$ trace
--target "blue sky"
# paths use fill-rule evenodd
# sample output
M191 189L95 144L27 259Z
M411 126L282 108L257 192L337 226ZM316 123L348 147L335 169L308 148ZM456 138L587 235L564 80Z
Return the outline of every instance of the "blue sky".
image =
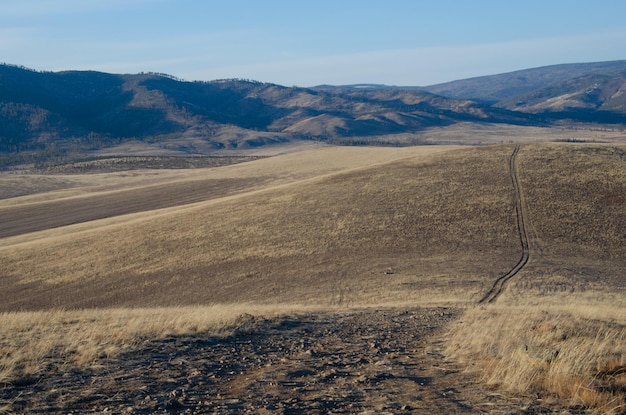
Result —
M428 85L452 80L553 64L626 59L626 0L526 0L522 1L440 0L421 1L381 0L286 1L278 0L0 0L0 61L41 70L96 70L115 73L163 72L188 80L208 80L226 78L244 78L287 85L310 86L321 84L381 83L393 85Z

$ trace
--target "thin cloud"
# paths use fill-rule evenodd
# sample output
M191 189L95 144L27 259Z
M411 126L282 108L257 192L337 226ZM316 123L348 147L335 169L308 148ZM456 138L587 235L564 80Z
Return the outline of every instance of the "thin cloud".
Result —
M3 18L29 17L47 15L45 16L55 15L97 12L107 10L111 10L127 8L130 5L141 5L158 2L161 0L111 0L103 1L71 0L30 0L26 1L20 0L9 0L0 3L0 15Z
M426 85L477 76L506 72L538 66L571 62L580 62L581 49L585 49L585 61L598 60L615 60L626 56L626 46L616 47L617 44L626 45L626 31L598 34L491 43L474 45L375 51L352 54L325 56L303 59L255 62L239 65L200 68L193 70L180 68L182 76L188 79L210 79L234 77L248 78L290 85L310 86L319 84L378 83L401 85Z

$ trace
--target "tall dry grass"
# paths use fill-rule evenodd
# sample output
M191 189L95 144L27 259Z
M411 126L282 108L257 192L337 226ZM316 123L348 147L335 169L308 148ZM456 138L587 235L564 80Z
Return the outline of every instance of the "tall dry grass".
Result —
M535 394L545 399L555 398L592 409L597 413L610 414L626 412L626 309L621 305L578 306L574 303L557 305L528 307L500 305L477 307L467 311L462 320L450 331L448 354L467 364L468 369L479 374L483 382L521 394Z
M212 306L123 309L58 310L29 312L9 312L0 314L0 385L11 383L29 382L48 373L63 372L77 368L96 367L105 363L106 359L138 346L141 342L176 335L204 332L216 336L228 335L243 321L242 316L247 314L273 316L305 309L299 306L280 305L272 306L228 305Z

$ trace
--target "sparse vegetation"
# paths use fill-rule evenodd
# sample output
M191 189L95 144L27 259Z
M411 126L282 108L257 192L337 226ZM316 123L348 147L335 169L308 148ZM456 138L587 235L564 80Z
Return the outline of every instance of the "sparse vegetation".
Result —
M625 413L626 321L624 295L626 207L626 150L622 143L520 143L516 164L528 234L529 262L509 281L493 306L474 305L497 278L519 261L520 249L509 161L514 146L528 137L511 136L513 143L481 147L323 148L227 166L186 170L140 170L94 174L7 174L0 177L0 233L0 283L0 382L6 391L74 371L101 372L103 363L140 349L154 339L228 335L246 319L243 315L282 316L305 312L309 317L283 321L291 336L284 344L272 337L268 346L274 360L247 360L232 371L228 363L213 362L225 376L223 387L237 396L250 385L266 397L283 383L300 387L319 403L303 382L331 383L349 399L359 400L374 385L384 385L416 406L415 394L439 391L425 399L444 399L436 380L445 374L446 410L482 398L485 384L506 403L520 409L522 402L587 413ZM443 338L415 339L394 350L394 330L405 324L441 324L451 316L449 306L467 310ZM341 363L326 337L347 348L347 333L359 339ZM226 356L250 338L234 337L226 342L219 358ZM251 380L267 375L280 380L279 386ZM433 364L427 375L416 370L425 360ZM78 223L51 228L63 216ZM379 322L366 327L357 325L375 315ZM332 314L342 317L344 326L334 326ZM148 408L166 409L168 404L158 401ZM406 312L415 306L443 308ZM283 327L280 318L266 327ZM542 413L528 405L528 414ZM305 336L315 331L315 342ZM376 326L388 331L374 333Z
M216 336L226 336L243 323L251 313L270 317L289 312L307 310L302 306L215 305L190 307L114 309L53 310L26 312L10 312L0 313L0 387L12 384L25 384L36 381L41 377L104 364L107 359L139 346L142 342L181 334L206 333Z

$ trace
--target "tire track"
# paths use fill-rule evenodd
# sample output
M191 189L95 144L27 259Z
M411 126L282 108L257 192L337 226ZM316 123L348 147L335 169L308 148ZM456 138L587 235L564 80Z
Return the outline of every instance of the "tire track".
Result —
M500 296L508 281L512 278L528 263L530 256L529 244L523 205L521 187L519 183L516 163L516 159L520 149L520 145L516 145L509 159L509 172L514 191L515 201L515 207L517 222L518 233L521 247L521 257L514 267L497 279L491 288L479 301L480 304L487 303L493 303Z

